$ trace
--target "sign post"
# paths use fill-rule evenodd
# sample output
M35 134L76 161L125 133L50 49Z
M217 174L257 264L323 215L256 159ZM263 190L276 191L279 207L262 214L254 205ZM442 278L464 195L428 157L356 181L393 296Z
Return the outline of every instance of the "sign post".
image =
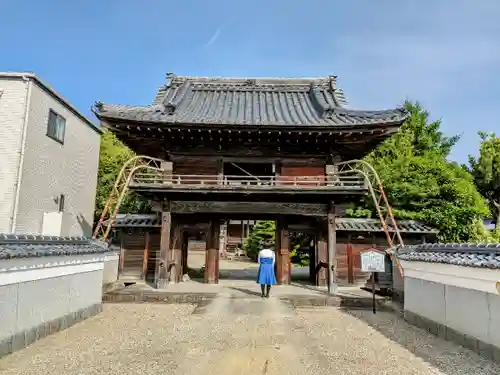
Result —
M385 272L385 252L375 249L370 249L360 253L361 261L361 272L371 272L371 276L372 280L371 284L372 288L372 301L373 313L376 314L375 286L375 272Z

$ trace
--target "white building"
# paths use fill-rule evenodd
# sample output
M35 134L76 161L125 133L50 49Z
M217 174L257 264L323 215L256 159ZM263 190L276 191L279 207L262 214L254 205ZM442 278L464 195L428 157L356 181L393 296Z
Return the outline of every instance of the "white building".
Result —
M36 234L70 236L91 236L97 180L101 131L65 99L33 73L0 73L0 233Z

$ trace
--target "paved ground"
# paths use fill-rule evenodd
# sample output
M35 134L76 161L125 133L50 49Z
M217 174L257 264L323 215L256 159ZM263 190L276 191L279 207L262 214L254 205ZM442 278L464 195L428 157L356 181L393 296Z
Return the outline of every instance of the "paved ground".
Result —
M219 375L356 374L383 375L397 374L500 375L500 367L459 346L444 341L408 324L395 314L357 310L348 312L331 307L294 309L280 298L290 294L315 296L326 291L301 284L273 287L271 299L265 300L258 297L259 288L255 282L256 264L225 261L221 261L221 269L226 270L228 278L215 285L200 284L195 281L169 286L174 292L212 292L219 296L207 305L127 304L105 304L103 313L69 329L41 340L29 347L0 360L0 374L24 375L55 374L59 375L94 374L118 375L140 374L185 375L204 374ZM346 288L342 293L359 296L359 288Z
M152 374L272 375L343 374L397 374L500 375L499 367L458 346L441 340L407 324L394 314L384 313L373 314L369 311L344 312L336 308L294 309L275 298L265 300L252 296L235 298L228 294L220 296L207 306L148 304L123 305L107 304L103 313L65 331L46 338L21 351L0 360L0 374L24 375L29 374L105 374L109 375Z

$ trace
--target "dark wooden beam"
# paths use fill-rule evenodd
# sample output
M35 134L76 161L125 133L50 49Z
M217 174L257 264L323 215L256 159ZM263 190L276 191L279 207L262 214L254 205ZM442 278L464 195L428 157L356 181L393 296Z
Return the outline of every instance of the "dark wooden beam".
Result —
M180 214L207 213L242 214L270 214L293 215L316 216L326 216L328 205L319 203L286 203L264 202L230 202L208 201L172 201L171 206L172 212Z

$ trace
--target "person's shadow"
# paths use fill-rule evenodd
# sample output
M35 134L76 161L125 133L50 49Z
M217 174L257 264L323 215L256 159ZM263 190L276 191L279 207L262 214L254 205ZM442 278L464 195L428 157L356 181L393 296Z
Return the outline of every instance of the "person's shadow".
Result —
M243 293L247 295L256 296L260 297L262 293L255 291L244 288L234 287L230 287L230 289Z

